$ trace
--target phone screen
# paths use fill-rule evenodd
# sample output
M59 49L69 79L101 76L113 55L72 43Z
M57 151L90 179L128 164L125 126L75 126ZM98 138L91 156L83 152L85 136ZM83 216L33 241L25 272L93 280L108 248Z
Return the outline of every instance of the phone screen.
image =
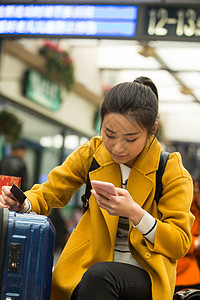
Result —
M99 181L95 180L92 180L91 183L96 192L99 193L101 189L102 190L103 190L109 193L114 195L118 195L114 185L112 183L108 182Z

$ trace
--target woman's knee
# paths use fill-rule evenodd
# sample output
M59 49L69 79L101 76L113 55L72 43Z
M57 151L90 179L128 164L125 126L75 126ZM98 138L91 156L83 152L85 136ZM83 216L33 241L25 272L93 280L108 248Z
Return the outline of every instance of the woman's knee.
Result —
M81 281L89 281L91 285L91 282L99 282L104 279L107 267L106 266L107 263L105 262L100 262L91 266L84 274Z

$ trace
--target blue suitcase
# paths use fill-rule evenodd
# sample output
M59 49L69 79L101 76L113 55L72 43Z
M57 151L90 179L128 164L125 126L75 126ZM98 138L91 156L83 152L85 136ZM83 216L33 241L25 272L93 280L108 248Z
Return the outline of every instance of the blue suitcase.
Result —
M0 239L1 243L0 248L0 290L1 300L49 300L50 296L52 275L53 261L55 234L55 230L51 222L48 217L42 215L17 213L9 210L0 208Z

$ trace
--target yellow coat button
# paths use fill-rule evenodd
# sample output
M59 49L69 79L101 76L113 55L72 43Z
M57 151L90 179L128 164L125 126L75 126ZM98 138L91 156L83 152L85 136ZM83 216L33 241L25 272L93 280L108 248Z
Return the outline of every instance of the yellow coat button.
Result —
M146 252L145 257L145 259L147 259L151 258L151 253L150 252Z

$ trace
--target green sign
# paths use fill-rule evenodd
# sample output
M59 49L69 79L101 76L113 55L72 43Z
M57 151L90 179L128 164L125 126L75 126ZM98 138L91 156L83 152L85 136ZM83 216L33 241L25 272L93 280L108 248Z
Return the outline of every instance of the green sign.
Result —
M25 85L24 89L25 93L25 96L31 100L51 110L55 111L59 110L61 102L61 94L59 86L55 83L49 80L37 72L33 70L30 70L26 72L25 81Z

